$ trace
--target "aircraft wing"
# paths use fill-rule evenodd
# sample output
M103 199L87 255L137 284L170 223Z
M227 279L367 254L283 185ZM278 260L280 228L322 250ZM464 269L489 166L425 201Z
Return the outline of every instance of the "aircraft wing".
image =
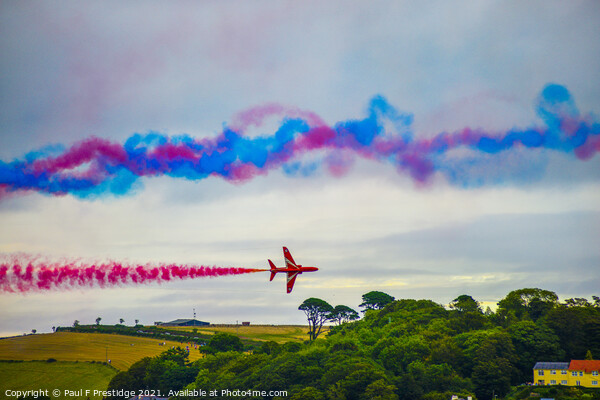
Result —
M288 295L292 291L295 281L297 277L300 272L288 272L287 275L287 291Z
M298 269L298 267L295 262L291 254L287 248L288 247L283 247L284 259L285 259L286 267L289 268ZM289 278L288 276L288 280L289 282Z

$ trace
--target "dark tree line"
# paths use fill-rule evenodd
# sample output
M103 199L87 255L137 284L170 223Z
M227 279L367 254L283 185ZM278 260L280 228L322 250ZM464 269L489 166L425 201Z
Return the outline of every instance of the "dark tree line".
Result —
M469 295L460 295L447 308L430 300L395 299L372 291L363 296L364 317L351 323L344 315L354 315L343 306L333 307L323 300L312 298L302 303L300 309L306 313L313 330L309 341L284 343L266 342L252 352L245 352L230 334L217 338L205 348L206 357L190 364L169 359L175 355L142 360L126 372L115 376L110 388L128 385L214 390L241 388L245 390L288 390L287 399L364 400L368 399L447 400L454 394L464 397L471 395L480 400L505 396L513 386L532 380L532 366L538 361L566 361L600 356L600 301L577 298L560 302L554 292L538 289L522 289L511 292L499 302L497 311L483 310L478 302ZM320 335L318 324L323 320L335 322L326 335Z

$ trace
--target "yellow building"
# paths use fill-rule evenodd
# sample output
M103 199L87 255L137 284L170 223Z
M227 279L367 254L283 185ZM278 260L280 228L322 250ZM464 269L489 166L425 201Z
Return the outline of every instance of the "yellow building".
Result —
M533 383L536 385L556 385L560 384L565 385L569 385L569 362L537 362L533 369Z
M536 385L552 385L581 386L595 388L600 388L600 360L572 360L570 363L566 362L537 362L533 369L533 383Z
M580 386L596 388L600 388L600 360L572 360L569 365L570 383L571 386Z

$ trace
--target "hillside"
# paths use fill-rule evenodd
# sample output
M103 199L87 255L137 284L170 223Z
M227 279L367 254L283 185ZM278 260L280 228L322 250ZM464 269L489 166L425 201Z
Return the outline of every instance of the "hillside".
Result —
M291 341L295 341L302 342L309 339L307 326L295 325L252 325L248 326L236 325L213 325L209 326L189 327L169 327L165 329L189 332L193 332L195 328L199 334L212 335L219 332L232 334L240 337L240 339L246 339L260 341L274 341L281 344Z
M264 342L251 353L242 350L228 334L215 335L208 345L211 352L191 365L184 365L177 354L166 355L150 360L116 376L108 386L114 389L129 387L144 389L152 387L215 391L219 393L230 388L240 388L260 392L286 392L273 397L299 400L332 398L350 400L448 400L453 395L484 400L492 398L518 400L556 393L561 400L596 399L600 393L597 389L574 389L542 388L523 385L533 380L532 369L538 360L562 361L579 360L600 354L600 298L594 296L593 303L582 298L570 299L560 302L555 292L534 288L512 290L498 304L498 311L482 310L480 304L469 295L460 295L446 307L430 300L394 299L382 292L369 292L362 297L368 308L362 319L331 327L329 332L310 342L289 341L282 344L271 341ZM319 316L330 318L332 306L323 300L310 298L302 305L316 322ZM226 393L213 398L229 398Z
M59 388L63 394L65 389L72 390L82 389L97 390L105 390L109 382L117 373L115 369L105 365L97 363L55 362L30 361L26 362L0 362L0 393L4 394L7 389L16 390L46 389L51 391ZM53 399L72 399L72 397L60 396ZM102 396L89 396L93 400L100 400Z
M91 333L59 332L51 334L39 334L0 339L0 360L45 360L52 358L61 361L89 361L104 362L109 359L113 367L122 370L129 368L132 364L142 358L155 356L173 346L185 346L178 342L138 337ZM190 361L196 360L201 357L200 352L191 350L190 355ZM158 344L165 342L164 347Z

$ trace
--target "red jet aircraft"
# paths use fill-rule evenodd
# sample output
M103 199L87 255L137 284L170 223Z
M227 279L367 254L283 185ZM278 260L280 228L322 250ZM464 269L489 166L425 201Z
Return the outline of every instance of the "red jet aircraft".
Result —
M283 247L284 258L285 260L286 266L281 268L277 268L270 259L268 261L270 266L270 270L271 274L270 281L272 281L277 273L282 272L287 272L287 294L291 293L296 279L298 275L304 272L311 272L319 270L315 267L305 267L296 264L291 254L287 248Z

